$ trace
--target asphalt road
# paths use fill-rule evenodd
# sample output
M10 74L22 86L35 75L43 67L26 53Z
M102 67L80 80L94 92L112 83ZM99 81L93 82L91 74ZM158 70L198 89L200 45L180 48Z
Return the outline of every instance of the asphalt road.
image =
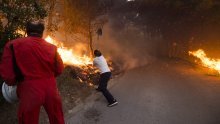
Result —
M97 93L91 98L81 110L76 112L70 117L66 119L68 124L220 124L220 77L212 76L208 76L206 72L183 62L156 62L146 66L133 69L126 72L121 78L109 82L114 85L110 86L110 90L120 103L118 105L110 108L106 106L106 102L104 98L101 94Z

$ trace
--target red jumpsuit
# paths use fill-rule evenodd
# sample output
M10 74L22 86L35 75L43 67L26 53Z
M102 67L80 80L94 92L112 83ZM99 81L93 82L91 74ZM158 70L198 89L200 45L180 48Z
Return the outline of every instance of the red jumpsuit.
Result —
M40 107L43 106L47 113L49 118L50 124L64 124L64 120L62 108L61 99L56 85L56 81L55 77L59 75L63 70L63 63L57 51L57 47L45 41L46 40L36 37L28 37L24 38L20 38L12 41L6 44L3 54L0 66L0 71L1 77L5 80L8 85L16 85L14 77L15 77L14 71L13 69L12 52L9 45L13 44L15 60L24 78L22 81L17 83L17 92L19 99L18 118L19 124L38 124Z

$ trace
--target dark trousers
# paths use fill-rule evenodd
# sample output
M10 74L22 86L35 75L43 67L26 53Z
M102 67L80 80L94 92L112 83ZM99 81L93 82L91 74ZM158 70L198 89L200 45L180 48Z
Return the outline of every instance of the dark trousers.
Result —
M98 89L101 91L109 103L112 103L114 100L114 98L110 92L108 91L107 86L109 79L110 81L111 76L111 72L105 72L107 73L102 73L100 76Z

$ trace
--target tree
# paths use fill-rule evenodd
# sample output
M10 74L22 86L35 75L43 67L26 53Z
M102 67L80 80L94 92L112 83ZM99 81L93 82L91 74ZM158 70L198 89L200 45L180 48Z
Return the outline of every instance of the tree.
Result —
M46 18L47 12L45 8L44 8L46 4L45 5L45 1L41 0L42 1L30 0L1 0L0 3L0 41L0 55L2 55L3 48L6 42L10 40L12 40L19 37L23 37L25 34L25 30L26 22L32 19L43 19L45 16ZM1 87L3 81L0 78L1 83L0 84ZM0 97L0 102L2 99L2 97Z
M26 34L24 33L20 33L25 31L25 26L27 22L28 21L32 19L42 19L47 16L47 12L45 8L44 9L45 5L46 5L44 0L37 0L39 1L33 0L3 0L1 1L0 2L0 17L1 21L0 22L0 40L1 38L0 47L0 52L2 52L3 47L7 41L20 37L24 36Z
M64 0L63 3L64 8L63 9L62 15L64 20L65 26L66 31L76 34L78 33L81 34L87 38L89 42L90 55L92 56L93 46L93 37L100 28L102 28L104 24L107 20L105 16L106 13L112 5L112 0L73 0Z

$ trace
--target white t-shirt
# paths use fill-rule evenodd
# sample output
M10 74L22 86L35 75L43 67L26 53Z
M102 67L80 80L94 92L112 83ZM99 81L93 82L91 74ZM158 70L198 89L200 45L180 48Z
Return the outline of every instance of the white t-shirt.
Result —
M97 67L100 71L101 73L110 72L110 70L107 63L105 58L102 56L98 57L95 57L93 61L93 65Z

